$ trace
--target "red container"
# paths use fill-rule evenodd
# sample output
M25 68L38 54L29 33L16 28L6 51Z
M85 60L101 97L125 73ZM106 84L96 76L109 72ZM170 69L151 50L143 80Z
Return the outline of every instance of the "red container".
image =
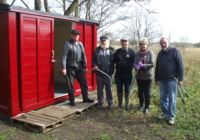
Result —
M78 19L70 18L69 17L56 15L33 11L4 5L0 5L0 61L1 65L0 70L0 113L12 117L20 113L29 111L47 106L55 103L67 99L67 94L65 94L66 87L64 79L60 72L61 68L61 61L60 63L64 42L70 38L70 29L77 29L81 31L80 40L84 43L87 58L88 70L92 69L92 55L97 42L97 32L98 24L95 22ZM89 91L95 90L96 86L94 74L87 72L87 76ZM75 80L76 95L80 95L80 89L78 84ZM56 62L51 62L54 58Z

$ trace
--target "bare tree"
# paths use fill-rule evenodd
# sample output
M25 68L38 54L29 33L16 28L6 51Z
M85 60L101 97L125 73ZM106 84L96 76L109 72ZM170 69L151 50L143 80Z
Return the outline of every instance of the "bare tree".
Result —
M7 4L7 0L0 0L0 3L5 4Z
M150 42L158 38L160 38L161 34L161 30L155 17L147 13L143 10L139 9L136 9L132 16L131 15L130 22L125 23L124 29L127 35L130 36L134 46L135 44L136 46L137 41L141 39L141 37L146 37L148 38Z
M41 0L35 0L35 10L37 10L41 11Z
M50 12L48 1L49 0L44 0L44 7L46 12Z
M78 10L77 11L78 7L79 0L73 0L69 7L67 9L64 13L64 15L69 15L73 13L73 12L77 13L75 15L77 18L78 12L77 14Z

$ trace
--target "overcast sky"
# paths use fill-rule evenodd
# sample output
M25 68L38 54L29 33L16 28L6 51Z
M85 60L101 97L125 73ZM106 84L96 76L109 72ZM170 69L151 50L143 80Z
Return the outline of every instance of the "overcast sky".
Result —
M180 41L180 37L187 37L189 42L200 42L200 17L199 19L200 7L199 9L200 1L198 0L152 0L152 7L153 7L159 11L159 19L163 27L163 31L164 35L169 35L169 33L170 33L173 39L173 40Z
M156 15L158 18L163 31L164 35L168 37L170 33L171 38L172 37L171 41L180 41L181 36L182 37L186 38L188 42L194 42L192 43L200 42L200 19L198 14L200 13L200 7L199 9L200 1L198 0L152 0L151 5L152 8L156 11L158 11L158 14ZM29 2L29 6L32 8L34 6L30 3L34 1L32 0L25 0L23 1ZM114 30L112 29L116 29L116 28L115 24L108 29ZM127 12L134 8L126 8ZM51 0L48 2L55 2L55 0ZM120 29L119 27L120 23L117 25L118 29Z
M199 9L200 1L198 0L152 0L151 4L150 5L151 8L158 12L159 13L154 15L158 18L158 21L162 28L163 36L169 37L170 34L171 40L172 41L183 41L183 40L180 39L182 38L186 39L184 41L196 43L200 41L200 17L199 19L200 7ZM110 29L112 31L116 28L114 24ZM117 23L117 27L119 28L122 23ZM126 13L132 9L128 7L128 10Z

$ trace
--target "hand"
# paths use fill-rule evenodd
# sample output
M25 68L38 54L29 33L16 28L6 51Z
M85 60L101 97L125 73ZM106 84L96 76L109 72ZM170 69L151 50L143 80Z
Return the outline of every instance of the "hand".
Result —
M135 64L134 65L135 69L138 70L140 69L140 66Z
M61 72L64 76L67 74L67 70L66 69L62 69Z
M94 66L93 70L94 69L95 70L99 69L98 66Z
M183 82L182 81L178 81L178 85L181 87L183 84Z
M138 65L140 68L145 66L144 65L141 61L140 61L139 60Z
M138 70L143 67L144 67L144 65L140 60L137 65L136 63L135 65L134 65L136 70Z

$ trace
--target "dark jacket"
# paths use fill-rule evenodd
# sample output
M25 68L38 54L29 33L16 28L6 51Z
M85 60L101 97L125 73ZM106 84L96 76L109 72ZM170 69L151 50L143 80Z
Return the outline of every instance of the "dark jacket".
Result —
M113 74L114 70L114 62L113 64L114 58L114 48L110 47L109 47L105 49L104 49L100 46L99 46L95 49L93 57L93 66L98 66L99 68L99 69L108 74L111 76Z
M121 48L117 49L114 55L114 62L116 65L116 75L129 74L131 74L133 67L134 67L135 53L131 48L123 49L125 48Z
M172 79L176 78L180 81L184 80L183 79L183 72L184 74L183 66L183 62L182 57L178 49L177 49L173 47L170 47L166 49L168 50L161 50L158 54L156 63L155 76L155 81L163 81L174 80Z
M137 79L144 80L148 80L153 79L153 75L154 71L153 72L153 67L155 63L155 56L153 52L153 51L148 50L146 53L141 53L139 50L136 54L135 61L135 65L137 65L139 61L143 61L142 62L144 65L144 67L140 68L137 73Z
M71 68L86 68L86 58L83 44L80 42L79 41L75 42L75 41L71 39L66 42L65 41L64 48L62 58L62 68L66 69Z

